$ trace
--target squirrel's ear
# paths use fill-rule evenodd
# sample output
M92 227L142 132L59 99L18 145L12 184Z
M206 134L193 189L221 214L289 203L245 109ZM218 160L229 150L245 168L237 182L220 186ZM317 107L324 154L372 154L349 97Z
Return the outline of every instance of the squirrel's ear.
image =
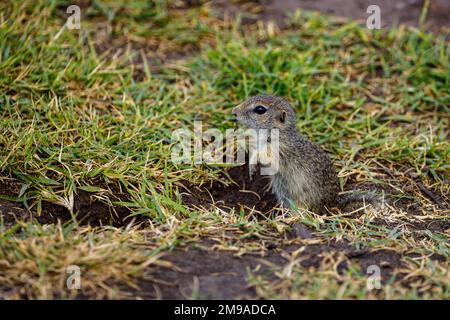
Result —
M280 120L283 124L284 123L286 118L286 113L287 115L286 111L282 111L280 115Z

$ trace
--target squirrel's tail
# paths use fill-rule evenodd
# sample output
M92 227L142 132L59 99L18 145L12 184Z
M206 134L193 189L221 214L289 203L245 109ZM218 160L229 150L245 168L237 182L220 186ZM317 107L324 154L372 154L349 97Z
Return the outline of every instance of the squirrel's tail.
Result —
M371 204L375 207L379 207L381 203L380 197L376 194L372 192L368 192L356 192L348 194L343 195L339 200L339 207L345 211L351 210L352 211L362 207L365 205Z

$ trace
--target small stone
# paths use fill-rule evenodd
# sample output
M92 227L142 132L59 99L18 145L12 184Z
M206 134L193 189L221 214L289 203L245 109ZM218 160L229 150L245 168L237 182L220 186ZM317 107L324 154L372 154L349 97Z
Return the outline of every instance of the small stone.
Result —
M309 228L302 224L296 223L295 222L292 226L292 232L295 236L300 238L303 239L312 239L313 237L313 233Z

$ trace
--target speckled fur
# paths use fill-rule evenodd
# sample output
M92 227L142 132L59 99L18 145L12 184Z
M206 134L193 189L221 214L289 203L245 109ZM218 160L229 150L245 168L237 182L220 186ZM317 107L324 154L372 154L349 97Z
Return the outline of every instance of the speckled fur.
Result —
M338 181L336 173L329 157L324 151L305 136L300 134L296 126L296 119L295 112L287 101L279 97L264 95L259 95L250 98L232 110L239 122L253 129L279 129L279 171L271 177L272 190L283 206L290 207L291 201L298 206L320 212L338 205ZM253 110L258 104L267 107L267 112L263 114L257 114Z

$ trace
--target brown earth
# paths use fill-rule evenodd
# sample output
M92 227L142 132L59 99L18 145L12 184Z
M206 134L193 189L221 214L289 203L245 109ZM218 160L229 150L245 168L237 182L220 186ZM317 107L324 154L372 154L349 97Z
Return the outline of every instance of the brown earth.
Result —
M8 229L18 221L23 221L27 222L36 221L42 224L53 224L59 222L64 223L72 221L74 216L77 223L84 225L98 226L103 225L111 225L117 227L121 227L133 222L140 222L146 219L142 217L128 217L132 213L127 207L117 206L112 207L105 203L95 198L89 193L81 190L77 192L74 202L74 215L72 215L68 209L62 206L48 202L43 201L42 206L42 211L45 214L39 215L35 207L28 210L24 203L10 201L9 199L18 197L22 185L17 181L6 180L0 181L0 225L4 225ZM119 191L117 187L109 186L113 193L111 201L126 201L130 198L124 193ZM27 205L32 205L32 199Z
M159 299L184 299L193 297L209 299L254 299L258 297L255 288L248 283L248 275L260 275L271 281L278 281L274 271L282 269L288 262L287 257L304 246L304 250L300 255L301 260L300 264L307 273L308 268L319 268L324 258L331 256L341 261L338 266L338 272L346 271L349 262L356 263L363 273L371 264L381 266L382 281L386 281L402 266L399 253L389 250L355 249L349 242L332 240L322 243L313 243L317 238L311 229L302 224L294 223L290 231L266 244L260 252L248 253L238 256L235 252L218 249L219 244L213 239L204 238L200 241L182 245L166 253L161 259L170 264L166 266L150 267L145 271L144 277L136 280L139 289L125 287L121 290L130 298ZM224 210L243 209L247 214L260 215L276 214L276 201L270 191L265 191L267 179L257 174L250 181L247 165L228 169L229 177L236 182L226 186L217 182L208 187L197 187L188 194L183 194L183 201L187 206L210 208L213 204ZM76 198L75 212L81 224L101 225L111 223L117 226L125 225L125 218L130 212L124 208L115 208L119 215L114 218L111 208L98 201L91 201L89 193L81 192ZM66 222L71 220L70 214L65 208L49 203L45 204L46 216L37 217L35 212L26 210L18 204L0 200L0 214L6 222L12 224L11 216L34 219L41 223L55 223L59 220ZM450 229L450 222L438 221L424 222L413 227L423 230L442 231ZM6 185L10 195L20 189L18 184L2 183L0 188L3 194ZM397 226L388 226L385 221L373 221L373 223L392 228ZM436 255L433 259L441 260L446 258ZM396 275L400 281L402 276Z
M369 15L366 11L369 5L378 5L380 8L382 28L398 23L414 26L418 26L420 16L424 2L423 0L401 0L397 1L383 0L264 0L252 1L240 0L236 1L218 0L212 0L214 6L232 14L240 13L245 15L245 22L249 23L261 19L268 21L270 20L275 22L281 27L285 26L285 18L291 13L298 9L317 11L326 14L354 19L364 23ZM447 29L446 33L448 33L450 26L450 0L431 0L425 26L428 30L435 31L444 31L443 28Z
M246 254L239 257L228 251L218 251L213 248L214 242L206 240L189 247L177 248L162 259L171 263L171 267L161 267L148 271L146 279L138 282L140 289L133 292L133 297L139 297L149 299L186 299L194 297L206 299L253 299L257 298L256 290L248 283L248 276L251 274L255 276L260 275L271 281L277 281L274 271L279 270L289 263L288 256L303 246L306 246L304 250L298 257L302 260L298 263L306 270L319 267L325 255L331 254L336 257L343 256L343 260L338 266L338 272L342 273L347 267L348 261L356 262L362 270L367 270L367 266L374 265L381 266L381 272L382 282L388 280L395 268L400 267L400 256L395 251L383 250L371 252L367 250L354 250L348 243L331 241L327 244L315 244L309 245L298 243L271 248L261 254ZM287 235L289 237L296 237L295 232Z
M188 185L187 189L196 191L183 194L183 202L187 205L193 207L199 207L209 209L213 205L225 210L235 209L238 213L241 209L250 213L254 211L264 214L268 214L272 212L277 203L275 197L270 190L267 190L269 181L266 177L256 174L251 180L249 176L248 165L231 168L226 174L235 182L228 185L218 182L213 183L211 186L205 186L201 187Z
M271 281L278 281L274 271L282 269L288 262L287 257L296 250L304 246L300 264L307 273L308 268L319 268L324 258L331 256L341 261L338 266L339 273L346 270L349 262L357 263L363 273L371 265L381 266L382 281L387 281L395 270L401 269L400 254L392 250L356 250L349 242L331 240L324 243L310 243L318 239L312 230L304 225L296 223L291 226L291 230L264 246L261 252L237 256L235 252L222 250L215 247L216 242L212 239L204 238L200 242L185 244L166 253L161 259L168 262L169 266L149 267L146 271L144 277L136 280L139 289L125 287L121 290L130 298L161 299L184 299L193 297L209 299L254 299L258 297L255 288L248 283L249 274L256 276L260 275ZM273 209L276 202L270 191L264 191L267 184L266 178L258 175L249 181L247 165L233 168L228 171L229 177L237 183L225 186L216 182L208 188L198 188L182 197L185 204L192 207L211 207L213 203L224 210L243 209L247 214L260 215L277 214ZM93 225L110 224L121 227L131 220L124 219L130 212L124 207L115 208L118 214L114 216L112 208L96 200L93 201L88 193L82 191L76 198L75 212L80 224L89 224ZM35 212L24 209L21 205L0 199L0 214L5 224L13 225L15 217L22 219L35 219L41 223L55 223L59 220L66 222L72 220L68 210L57 205L48 203L44 204L45 216L36 216ZM438 221L423 222L413 227L423 230L427 229L442 232L450 228L450 222ZM6 184L10 195L20 189L18 185L2 183L0 189L4 194ZM388 226L385 221L373 221L373 223L392 228L397 226ZM441 260L444 258L436 255L433 259ZM401 275L396 275L401 282Z
M250 178L247 164L231 168L225 172L222 180L229 180L229 183L215 182L210 185L198 186L185 182L185 191L181 193L184 205L193 208L202 208L209 209L215 206L226 211L234 210L239 213L242 209L247 215L254 215L258 217L266 217L277 214L278 208L276 198L268 188L268 178L258 174L259 170ZM13 202L8 199L18 197L22 185L18 181L4 180L0 182L0 219L7 228L19 220L27 221L34 220L42 224L56 223L60 221L64 223L72 221L73 217L67 208L53 203L43 201L42 208L44 215L39 215L34 207L28 210L22 202ZM74 216L78 224L91 226L110 225L117 227L124 226L132 222L143 222L148 218L140 216L128 217L132 213L128 208L121 206L111 206L93 197L90 193L79 190L74 197ZM357 190L358 192L373 191L380 194L384 191L387 203L394 207L402 209L414 215L421 215L420 205L413 200L406 198L398 200L395 196L396 191L392 187L384 189L365 183L357 183L351 180L346 185L345 190ZM436 231L443 231L450 227L450 222L426 220L412 226L420 230L430 229ZM130 197L116 186L108 186L112 193L112 201L128 201ZM431 199L439 199L436 204L450 210L450 204L444 200L444 195L439 195L426 188L425 196L432 194ZM33 201L29 201L27 205L31 205ZM385 222L379 222L385 225Z

